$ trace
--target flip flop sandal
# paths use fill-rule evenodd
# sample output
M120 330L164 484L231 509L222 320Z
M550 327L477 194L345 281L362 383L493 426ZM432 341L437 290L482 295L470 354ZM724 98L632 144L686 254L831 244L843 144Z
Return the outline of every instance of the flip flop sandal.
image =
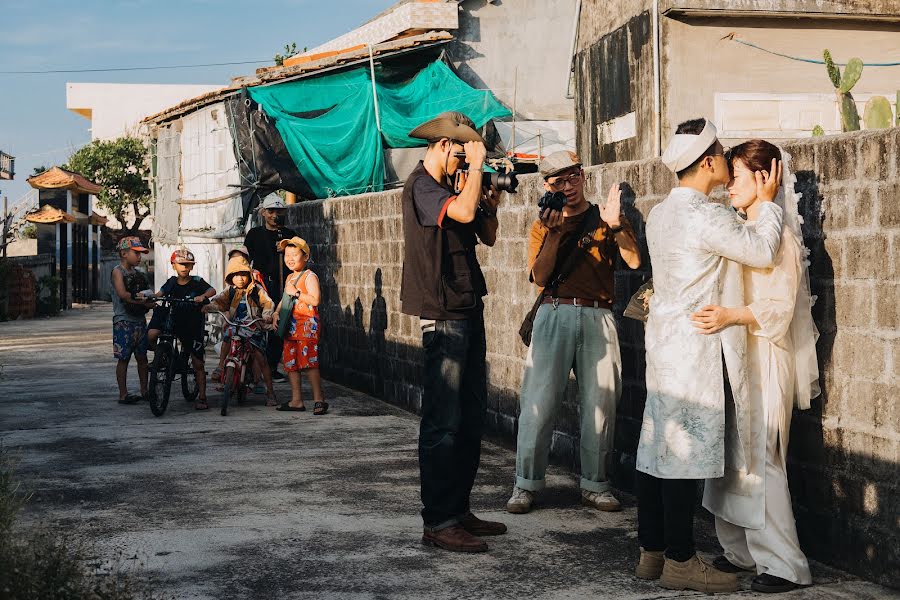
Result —
M266 406L269 407L277 406L278 404L275 396L274 393L271 397L267 395Z
M194 410L208 410L209 406L206 399L199 399L195 402L194 406Z
M129 405L139 403L144 399L140 395L129 393L125 397L118 400L118 404L125 404Z
M285 402L277 406L275 410L281 411L298 412L302 412L306 411L305 405L298 407L290 406L289 402Z
M329 406L328 402L314 402L314 409L313 414L318 416L319 415L323 415L327 413Z

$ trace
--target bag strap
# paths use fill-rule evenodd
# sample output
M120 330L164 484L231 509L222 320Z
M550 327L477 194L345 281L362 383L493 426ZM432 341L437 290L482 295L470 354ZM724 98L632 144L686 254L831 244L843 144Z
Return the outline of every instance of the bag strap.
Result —
M553 273L543 295L547 295L547 290L551 291L551 296L555 296L555 292L571 273L579 261L587 256L588 252L581 246L580 242L585 236L594 232L599 224L599 208L594 204L588 210L579 232L567 244L565 251L566 257L562 263L557 262L558 266Z

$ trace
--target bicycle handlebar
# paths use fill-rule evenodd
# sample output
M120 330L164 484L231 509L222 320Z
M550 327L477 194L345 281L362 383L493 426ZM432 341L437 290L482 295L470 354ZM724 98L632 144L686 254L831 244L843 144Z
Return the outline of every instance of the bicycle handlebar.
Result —
M161 303L178 304L182 304L198 306L198 304L195 299L185 299L166 296L162 296L158 297L154 296L144 297L145 300ZM208 298L204 298L203 302L199 303L199 306L205 305L210 303Z
M224 320L227 324L237 327L241 327L248 328L255 324L255 323L259 321L264 321L260 318L254 318L248 322L244 322L236 323L229 320L225 313L220 311L216 311Z

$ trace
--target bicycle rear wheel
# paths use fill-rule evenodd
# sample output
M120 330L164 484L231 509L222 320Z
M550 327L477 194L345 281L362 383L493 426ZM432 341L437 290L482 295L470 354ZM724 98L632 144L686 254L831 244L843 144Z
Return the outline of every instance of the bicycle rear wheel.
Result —
M237 375L234 366L227 366L224 372L223 377L224 386L220 404L221 404L221 416L227 416L228 409L228 405L231 395L235 392L236 387L240 386L240 382L236 381Z
M158 417L163 415L168 405L172 381L174 376L175 356L174 348L167 342L158 342L154 355L154 359L149 371L149 403L153 415Z
M196 374L194 370L189 349L182 349L181 356L179 363L183 371L181 377L181 383L182 393L185 400L190 403L195 401L199 393L199 386L196 378Z

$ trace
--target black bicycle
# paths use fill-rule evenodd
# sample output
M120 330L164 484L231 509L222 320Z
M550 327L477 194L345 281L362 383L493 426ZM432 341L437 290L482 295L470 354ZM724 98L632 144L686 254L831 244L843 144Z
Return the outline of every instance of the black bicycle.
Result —
M164 414L168 405L172 383L176 375L180 377L183 396L187 402L194 402L198 395L199 389L194 370L190 360L191 348L181 344L174 332L174 308L180 305L183 310L199 310L200 305L192 299L183 299L168 297L153 298L159 306L168 308L155 348L153 361L149 369L149 403L153 415L158 417Z

